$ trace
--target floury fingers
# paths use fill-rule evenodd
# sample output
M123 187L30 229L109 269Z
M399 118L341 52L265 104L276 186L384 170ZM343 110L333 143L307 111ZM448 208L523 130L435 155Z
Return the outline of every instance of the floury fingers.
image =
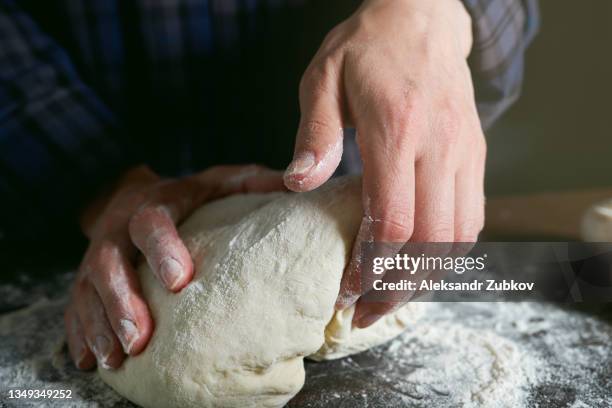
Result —
M513 291L530 291L534 289L536 283L530 282L520 282L513 280L488 280L482 281L474 280L470 282L450 282L443 280L437 281L430 279L419 282L411 280L404 279L397 282L385 282L382 280L375 280L373 283L373 290L378 291L413 291L417 290L422 291Z

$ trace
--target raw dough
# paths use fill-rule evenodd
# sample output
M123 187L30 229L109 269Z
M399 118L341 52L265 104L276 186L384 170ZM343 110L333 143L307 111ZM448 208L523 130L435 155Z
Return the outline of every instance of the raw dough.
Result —
M359 178L345 178L330 182L313 192L298 194L281 193L233 196L204 206L188 219L179 230L196 264L196 274L192 282L178 294L170 294L162 288L146 265L139 267L140 279L156 323L155 332L145 351L138 356L127 359L119 370L111 371L99 368L102 379L131 401L146 407L276 407L285 405L304 385L303 357L311 355L315 359L336 358L361 351L392 338L402 331L420 305L411 304L394 316L389 316L367 329L350 332L351 309L334 315L333 309L342 273L361 219Z

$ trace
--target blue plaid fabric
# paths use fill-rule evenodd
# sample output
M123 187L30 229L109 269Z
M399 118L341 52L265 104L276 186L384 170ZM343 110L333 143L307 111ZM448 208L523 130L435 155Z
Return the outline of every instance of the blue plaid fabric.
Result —
M221 120L215 98L221 95L226 99L224 110L248 111L249 107L241 107L240 87L225 83L222 91L216 88L218 82L228 74L224 64L230 60L238 68L231 74L247 82L255 73L235 63L259 41L283 36L274 30L271 23L286 15L299 16L307 0L0 0L0 236L28 237L75 222L76 215L87 200L129 166L140 161L150 163L164 173L177 174L225 160L223 146L233 144L214 133L224 126L233 126L227 119ZM516 99L520 89L524 52L537 27L536 0L463 0L474 20L475 46L471 59L482 122L487 126ZM247 161L254 151L271 147L257 140L232 151L240 150ZM195 153L208 149L216 153L200 161ZM255 107L257 99L249 99L248 103Z
M474 28L474 40L473 49L469 60L472 72L480 117L484 128L490 127L509 106L518 99L521 90L524 68L525 51L539 29L539 13L537 0L463 0L471 15Z

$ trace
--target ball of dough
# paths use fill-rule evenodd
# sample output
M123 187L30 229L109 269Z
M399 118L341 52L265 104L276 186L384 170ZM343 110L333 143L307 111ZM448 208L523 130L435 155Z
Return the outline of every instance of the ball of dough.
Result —
M334 305L339 289L340 280L362 217L359 178L345 178L335 180L312 192L299 194L283 193L232 196L206 205L194 213L180 228L180 232L194 260L195 270L194 280L177 295L164 290L146 264L140 267L138 273L156 325L154 333L145 351L137 356L128 358L119 370L97 369L102 379L127 398L143 407L279 407L285 405L303 386L305 373L302 359L311 355L316 359L336 358L363 350L398 335L405 328L407 308L396 316L389 316L367 329L351 331L352 309L334 314Z

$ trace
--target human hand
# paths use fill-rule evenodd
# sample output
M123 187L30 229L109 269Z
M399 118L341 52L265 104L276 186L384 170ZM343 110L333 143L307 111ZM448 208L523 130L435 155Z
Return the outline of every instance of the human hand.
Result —
M362 242L475 242L484 222L484 191L483 186L486 145L476 108L470 71L467 62L472 44L470 17L459 0L365 0L355 14L332 30L328 35L303 76L300 86L301 119L296 141L294 157L285 174L285 185L293 191L309 191L324 183L338 166L342 153L342 130L346 127L356 127L357 141L363 162L363 182L362 197L364 216L353 248L351 260L344 274L336 307L341 310L357 303L353 322L358 327L365 327L399 306L396 302L372 303L357 301L362 294L362 279L359 260Z
M76 366L81 369L92 369L97 363L106 368L116 368L121 365L126 355L136 355L144 349L152 335L154 324L146 300L143 296L135 269L138 256L142 254L162 285L172 292L178 292L189 283L195 271L190 254L178 235L176 224L205 202L236 193L273 191L283 189L281 173L257 166L222 166L211 168L198 174L175 180L162 179L144 166L130 171L122 179L101 213L97 205L90 211L98 214L85 214L84 229L90 243L80 267L64 317L70 353Z

